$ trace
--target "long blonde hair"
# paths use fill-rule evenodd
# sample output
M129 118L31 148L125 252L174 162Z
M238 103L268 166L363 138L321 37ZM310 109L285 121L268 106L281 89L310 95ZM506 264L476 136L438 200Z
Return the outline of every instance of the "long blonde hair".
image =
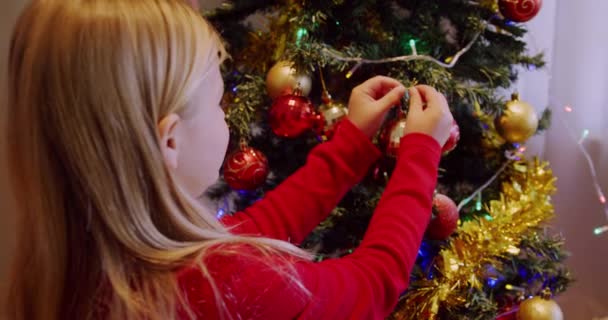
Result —
M209 248L226 243L248 243L267 253L279 252L309 258L304 252L285 242L261 238L249 238L232 235L208 212L182 193L162 160L157 133L157 122L171 112L188 115L189 98L207 73L213 59L224 52L219 36L207 22L184 2L177 0L39 0L30 4L18 20L10 45L8 133L11 180L18 202L18 246L8 304L13 319L63 319L77 315L82 318L92 318L97 304L106 303L108 318L165 319L174 317L180 295L174 271L195 260L205 276L209 274L201 257ZM220 310L223 306L221 294L209 276Z

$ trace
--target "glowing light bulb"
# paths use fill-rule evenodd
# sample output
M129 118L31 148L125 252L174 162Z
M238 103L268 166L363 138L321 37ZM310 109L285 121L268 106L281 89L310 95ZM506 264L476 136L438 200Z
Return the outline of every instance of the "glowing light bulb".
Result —
M604 225L606 226L599 227L594 229L594 234L596 235L600 235L608 231L608 225Z
M409 45L412 51L413 55L418 55L416 45L416 41L413 39L412 39L409 41Z
M357 70L362 64L362 62L359 62L347 73L345 77L348 79L350 79Z
M296 45L298 45L299 46L303 37L307 35L308 33L307 29L303 28L299 28L296 33Z

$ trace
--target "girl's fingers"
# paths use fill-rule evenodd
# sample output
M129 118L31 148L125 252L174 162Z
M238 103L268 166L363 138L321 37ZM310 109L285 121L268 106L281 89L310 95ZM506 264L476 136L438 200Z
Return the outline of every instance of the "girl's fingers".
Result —
M399 104L404 95L405 95L406 89L403 85L398 85L400 86L393 87L390 91L377 101L378 106L379 104L380 111L384 112L388 110L394 106Z
M416 86L411 88L409 88L410 99L409 106L409 110L410 112L414 111L415 112L422 111L424 103L421 95Z

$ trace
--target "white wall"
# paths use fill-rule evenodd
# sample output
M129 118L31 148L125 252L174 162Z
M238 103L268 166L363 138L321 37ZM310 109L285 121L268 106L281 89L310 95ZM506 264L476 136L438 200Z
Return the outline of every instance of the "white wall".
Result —
M520 92L522 98L532 104L538 112L550 105L554 113L553 126L545 135L531 139L528 144L528 154L540 156L550 161L555 174L558 178L558 191L554 198L557 218L552 225L553 232L560 233L566 237L566 248L573 254L567 262L577 280L569 290L558 299L567 319L592 319L608 316L608 234L598 237L591 234L594 228L608 223L591 181L588 167L574 140L570 138L558 116L568 123L579 137L584 129L589 129L591 133L586 144L596 165L604 192L608 192L608 90L608 29L602 25L608 8L608 1L590 0L574 1L563 0L559 1L544 1L542 10L537 17L527 23L530 32L527 39L531 53L546 52L547 68L535 71L524 71L514 89ZM568 115L562 111L565 105L572 105L574 112Z
M578 137L585 128L591 132L586 144L596 165L604 192L608 191L608 30L605 26L608 1L586 0L571 1L563 0L558 2L555 30L554 54L552 60L549 101L554 108L575 131ZM560 301L565 311L566 319L590 319L608 315L608 233L598 237L592 234L593 228L608 223L592 184L588 168L581 153L576 149L576 143L570 139L560 121L555 121L552 129L548 132L545 147L545 156L552 164L553 169L558 178L558 192L554 200L557 213L556 229L566 237L567 247L573 254L568 263L578 280ZM564 105L572 105L574 113L566 115L561 111Z

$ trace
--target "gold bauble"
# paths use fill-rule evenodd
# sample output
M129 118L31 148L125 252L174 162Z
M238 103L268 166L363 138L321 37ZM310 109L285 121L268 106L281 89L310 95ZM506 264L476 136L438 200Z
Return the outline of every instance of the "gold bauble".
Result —
M517 313L517 320L563 320L563 314L560 307L555 301L548 298L543 298L538 296L533 298L523 301L520 305L519 309Z
M279 61L268 71L266 79L266 85L269 96L273 99L283 95L292 94L297 87L299 87L302 95L306 96L310 93L312 85L311 78L305 74L298 74L289 61Z
M504 139L512 143L523 143L536 133L538 126L538 117L533 107L527 103L519 100L519 96L516 92L512 97L511 101L507 102L506 108L501 116L497 118L495 122L497 130Z

